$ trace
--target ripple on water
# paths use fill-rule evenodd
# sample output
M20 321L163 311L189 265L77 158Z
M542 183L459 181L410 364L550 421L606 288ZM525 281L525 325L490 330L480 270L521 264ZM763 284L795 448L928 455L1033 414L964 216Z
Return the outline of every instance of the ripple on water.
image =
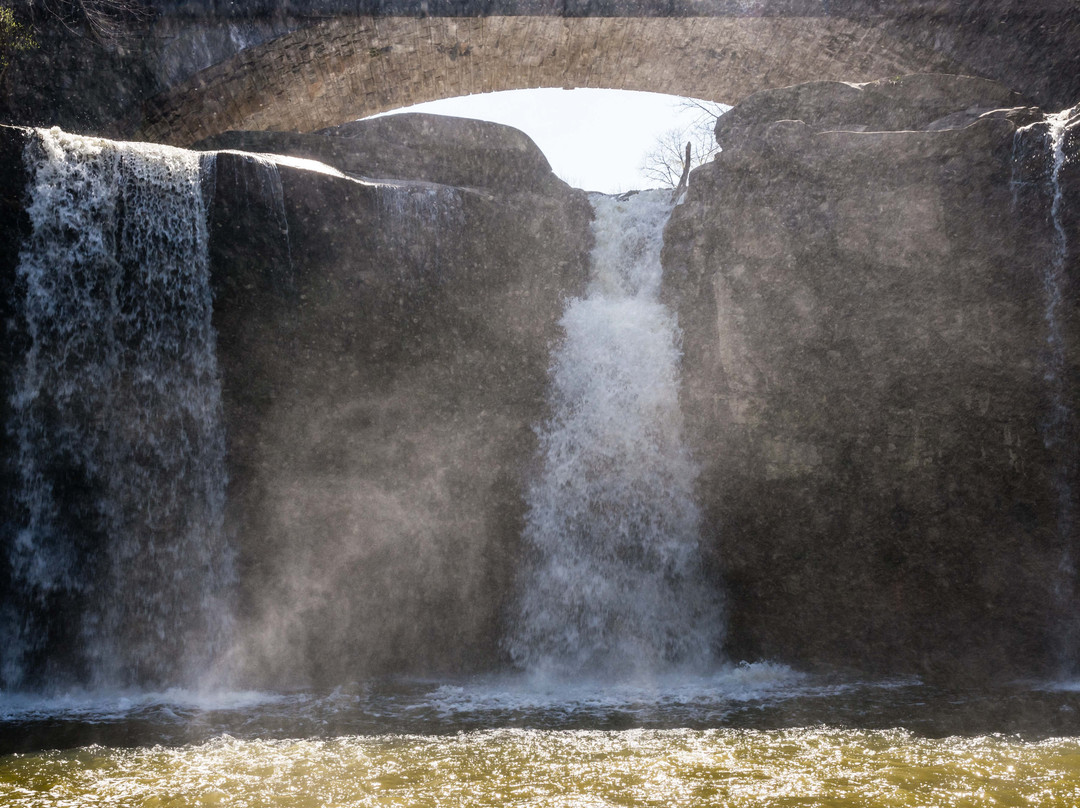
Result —
M11 696L0 698L3 731L13 738L44 731L36 744L0 758L0 806L106 805L355 806L555 806L560 805L889 806L1077 805L1080 799L1080 694L1039 684L982 692L942 692L913 680L847 681L800 674L777 664L730 667L710 676L644 679L618 684L518 677L366 683L323 693L232 693L82 694L37 701Z
M0 762L0 801L15 806L114 804L129 805L339 806L490 806L613 805L838 806L1075 805L1080 795L1080 742L1073 738L1031 742L1004 736L928 739L903 730L845 730L828 727L780 730L717 729L629 730L624 731L497 729L436 736L394 735L298 740L249 740L227 737L177 748L111 749L100 747L6 758Z

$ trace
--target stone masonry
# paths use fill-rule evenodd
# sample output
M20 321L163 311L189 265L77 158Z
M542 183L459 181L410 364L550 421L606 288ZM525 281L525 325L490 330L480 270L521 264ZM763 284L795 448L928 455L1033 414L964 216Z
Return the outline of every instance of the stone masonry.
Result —
M196 75L149 105L139 138L184 145L233 128L309 131L406 105L465 94L535 87L598 87L671 93L731 103L755 91L817 78L860 81L911 72L955 72L959 66L931 50L906 45L882 32L848 20L823 18L594 18L569 20L555 17L393 18L333 18L247 50Z
M1080 99L1080 15L1073 0L911 0L895 4L880 0L251 0L145 0L149 11L111 41L101 41L59 24L47 14L29 18L42 47L18 57L0 84L0 121L62 127L70 131L114 137L140 137L185 144L231 129L313 130L396 107L459 94L537 87L604 87L668 92L733 103L757 91L812 80L864 81L916 72L947 72L995 79L1046 109L1062 109Z

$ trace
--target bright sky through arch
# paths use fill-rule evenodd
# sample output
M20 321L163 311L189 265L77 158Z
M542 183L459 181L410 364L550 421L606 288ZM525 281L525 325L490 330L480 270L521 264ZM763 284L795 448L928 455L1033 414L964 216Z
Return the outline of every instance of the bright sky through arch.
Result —
M701 115L700 111L681 109L679 97L646 92L592 89L568 90L550 88L486 93L440 100L396 110L389 114L404 112L424 112L493 121L513 126L529 135L543 151L556 174L573 186L587 190L614 193L656 186L639 172L643 158L665 131L690 125Z

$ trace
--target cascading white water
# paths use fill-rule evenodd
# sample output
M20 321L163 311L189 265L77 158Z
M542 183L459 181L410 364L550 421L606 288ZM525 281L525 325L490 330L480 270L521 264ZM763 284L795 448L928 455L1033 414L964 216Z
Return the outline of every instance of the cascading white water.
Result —
M1043 374L1049 401L1049 409L1040 429L1045 448L1058 453L1059 463L1055 483L1058 489L1059 535L1066 536L1074 511L1067 467L1070 461L1069 432L1072 414L1066 387L1066 346L1063 320L1069 251L1068 237L1063 219L1062 171L1069 160L1066 150L1070 130L1078 125L1077 108L1049 115L1015 131L1013 144L1011 189L1013 193L1013 209L1019 208L1021 189L1035 188L1041 196L1049 192L1050 250L1049 260L1044 264L1041 278L1046 349L1043 353ZM1026 168L1031 162L1039 167L1034 172Z
M384 223L388 226L407 224L437 227L448 217L456 218L460 204L460 193L456 187L432 183L400 181L395 183L379 182L375 183L380 207L386 219Z
M424 283L439 280L432 277L440 267L441 235L449 233L458 233L464 225L459 191L451 186L420 182L380 183L376 185L380 215L379 230L393 248L401 253L401 258L393 265L419 269L414 281Z
M1060 663L1064 672L1073 675L1078 667L1077 650L1080 645L1080 616L1075 613L1077 574L1073 541L1075 529L1075 489L1077 456L1074 438L1076 426L1068 385L1066 322L1068 317L1066 291L1069 286L1068 267L1070 248L1064 220L1063 170L1070 159L1066 149L1071 133L1080 122L1079 107L1049 115L1017 130L1014 137L1012 161L1013 207L1017 209L1022 189L1033 189L1042 204L1049 194L1050 249L1048 259L1043 265L1041 275L1045 348L1042 352L1042 370L1048 406L1039 426L1043 444L1055 459L1050 480L1056 496L1056 532L1061 544L1061 556L1053 590L1061 617L1058 631ZM1028 170L1029 165L1038 166L1035 171Z
M272 273L272 285L280 291L294 292L295 277L288 221L285 208L284 191L278 165L272 155L244 154L245 159L249 161L253 170L237 171L237 177L243 184L242 198L264 206L271 228L280 235L284 249L283 261L266 260L268 271ZM209 154L207 160L216 160L216 155ZM216 170L209 172L209 176L216 178Z
M1062 199L1061 173L1066 161L1065 147L1067 128L1074 110L1066 110L1046 117L1052 162L1050 174L1052 239L1051 258L1043 274L1044 298L1044 318L1047 329L1046 344L1045 377L1050 397L1050 411L1042 428L1044 445L1059 456L1053 480L1057 495L1057 527L1059 536L1065 542L1057 584L1059 600L1065 603L1074 601L1076 586L1075 562L1069 538L1072 533L1075 515L1074 493L1070 471L1074 447L1070 446L1069 438L1072 414L1066 389L1066 350L1062 319L1069 244L1062 218ZM1076 669L1076 649L1078 626L1073 618L1065 632L1065 642L1069 668Z
M17 444L21 490L17 493L24 520L9 556L13 584L25 608L19 622L4 629L3 680L18 687L33 667L37 678L75 679L97 686L177 683L206 667L228 630L234 558L223 525L225 488L224 439L208 262L207 230L199 154L160 146L116 143L53 131L39 130L28 146L30 237L19 255L18 280L25 288L24 316L29 348L16 377L11 431ZM64 648L65 663L54 663L48 656L59 638L80 648Z
M594 194L592 273L586 297L570 301L562 318L565 339L555 354L551 371L550 418L538 431L541 468L527 492L528 510L524 535L526 562L519 577L516 613L505 645L514 662L528 671L616 676L705 667L714 661L722 629L719 596L704 578L700 546L701 516L693 497L697 468L683 442L678 395L680 348L676 318L659 302L661 234L671 211L669 192L653 191L621 199Z
M1052 237L1051 259L1043 275L1044 297L1044 317L1047 328L1047 356L1045 377L1051 389L1051 411L1044 433L1044 440L1048 448L1058 448L1063 441L1070 414L1064 387L1065 371L1065 345L1062 321L1062 309L1068 242L1061 215L1062 198L1061 173L1065 163L1065 136L1071 110L1046 117L1052 159L1050 176ZM1072 504L1067 492L1061 492L1061 518L1070 524Z

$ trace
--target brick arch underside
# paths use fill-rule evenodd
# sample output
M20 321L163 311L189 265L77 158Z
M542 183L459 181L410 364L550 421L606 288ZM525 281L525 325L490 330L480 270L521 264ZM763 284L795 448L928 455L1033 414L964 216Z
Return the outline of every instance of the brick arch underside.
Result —
M850 20L813 17L733 18L615 18L507 17L450 18L343 17L328 20L243 51L228 60L204 70L149 103L138 138L186 146L229 129L308 131L416 103L481 92L546 87L595 87L659 92L733 103L755 91L813 80L867 81L914 72L959 72L960 66L940 54L896 40L880 30Z

